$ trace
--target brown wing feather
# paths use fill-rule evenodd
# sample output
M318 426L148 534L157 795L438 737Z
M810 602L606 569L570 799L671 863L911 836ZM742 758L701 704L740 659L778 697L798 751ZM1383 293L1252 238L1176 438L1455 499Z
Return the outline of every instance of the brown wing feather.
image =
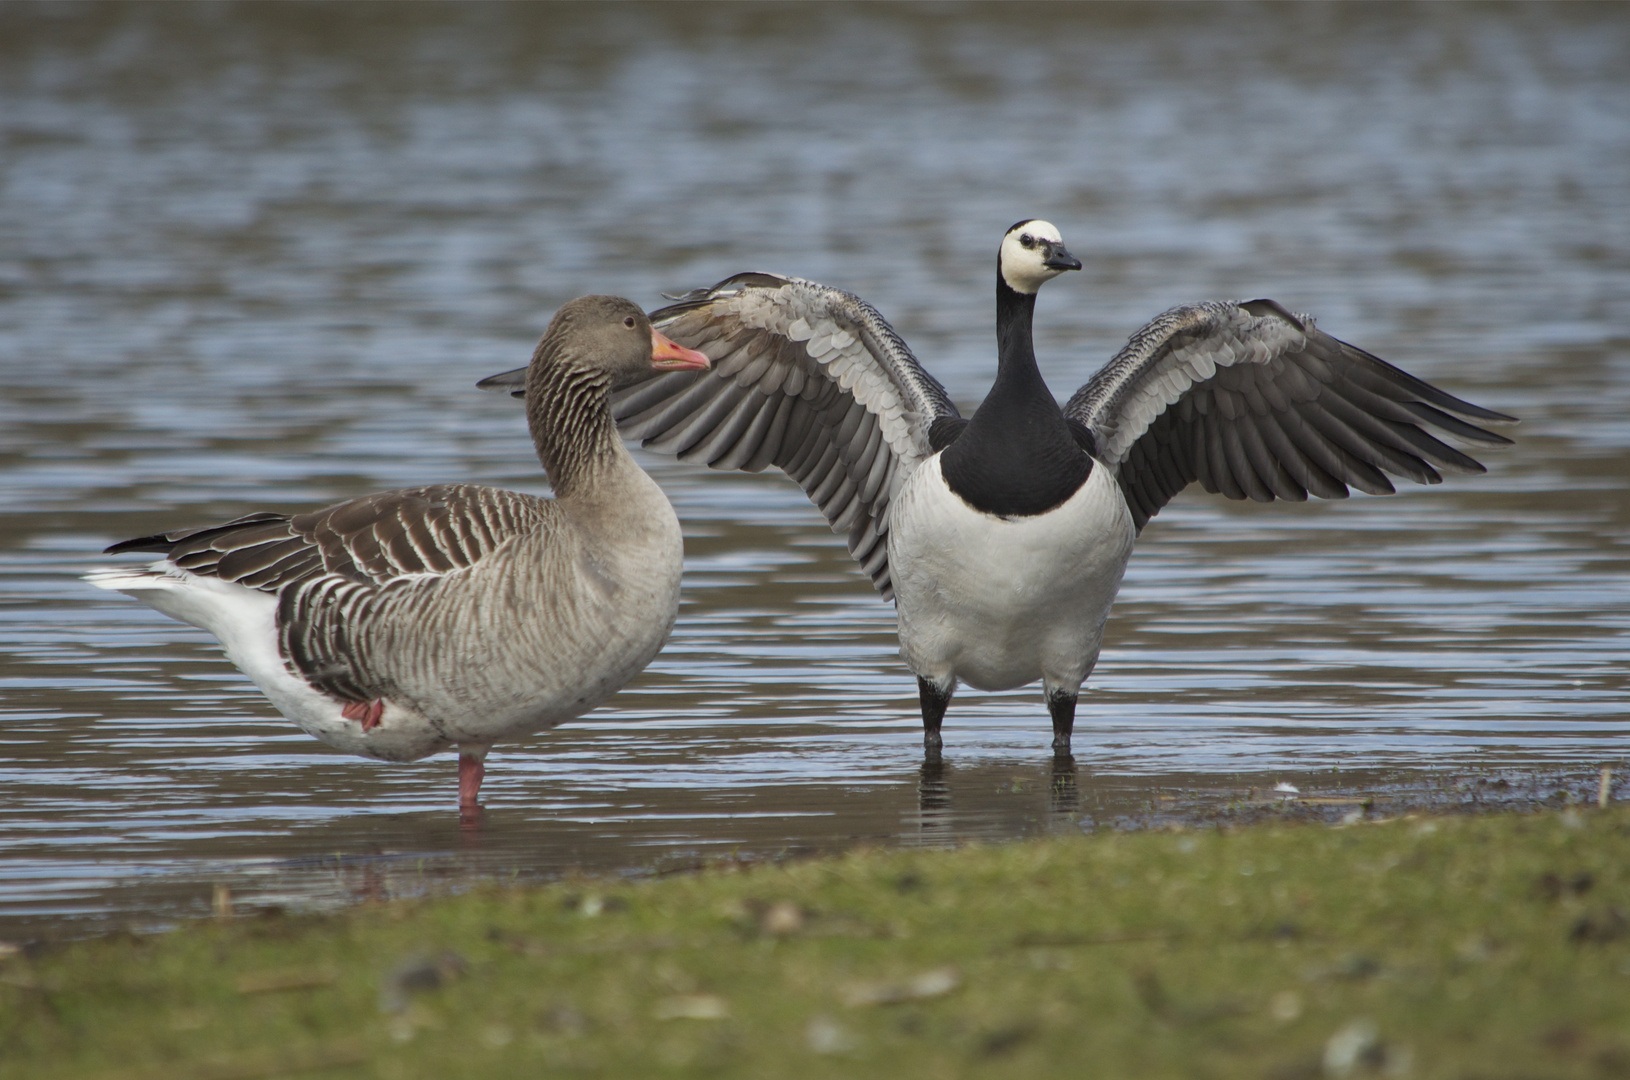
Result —
M517 534L546 525L549 501L506 490L470 485L440 485L380 492L293 517L259 512L224 524L133 539L109 547L109 553L138 551L162 553L174 566L276 595L279 647L288 664L320 690L346 702L370 701L382 696L386 689L372 684L352 644L378 609L374 601L389 584L418 575L439 575L472 566Z
M544 523L546 500L519 493L474 485L439 485L379 492L312 512L293 516L257 513L219 525L183 530L125 541L107 548L108 553L143 551L165 554L177 567L275 594L291 586L328 574L361 585L378 586L407 575L440 574L471 566L517 532Z

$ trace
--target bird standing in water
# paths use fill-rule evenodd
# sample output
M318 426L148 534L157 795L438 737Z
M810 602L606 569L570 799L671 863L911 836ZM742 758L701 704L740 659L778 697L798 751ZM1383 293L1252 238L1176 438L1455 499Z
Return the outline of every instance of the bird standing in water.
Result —
M682 556L680 525L664 493L631 457L614 429L611 394L661 372L703 370L710 361L657 332L636 304L617 297L588 295L558 310L525 370L528 426L555 498L459 483L384 491L304 514L254 513L224 524L126 540L106 550L163 555L144 569L108 568L85 575L89 583L131 595L170 616L209 631L281 713L327 744L350 753L401 763L458 747L460 814L475 819L486 756L492 745L555 726L598 706L640 672L665 644L676 617Z

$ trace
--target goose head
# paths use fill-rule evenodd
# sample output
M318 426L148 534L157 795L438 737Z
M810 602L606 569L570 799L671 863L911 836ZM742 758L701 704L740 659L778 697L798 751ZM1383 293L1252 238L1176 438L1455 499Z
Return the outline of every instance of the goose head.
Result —
M611 391L634 384L658 372L707 369L712 363L705 354L681 346L655 330L645 313L633 302L620 297L593 295L571 300L557 311L539 344L532 366L565 365L603 378Z
M1050 223L1039 219L1029 219L1013 225L1005 235L999 250L999 270L1001 281L1018 294L1035 294L1043 284L1067 270L1080 270L1083 264L1068 252L1058 229Z

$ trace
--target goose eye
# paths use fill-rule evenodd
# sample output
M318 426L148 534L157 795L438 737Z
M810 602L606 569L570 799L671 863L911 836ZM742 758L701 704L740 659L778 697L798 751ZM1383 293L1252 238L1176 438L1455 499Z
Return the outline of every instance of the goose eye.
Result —
M1021 245L1027 249L1032 249L1036 246L1036 242L1035 238L1028 234L1023 234L1020 239Z
M636 324L635 320L633 316L626 316L622 323L628 328L634 328Z

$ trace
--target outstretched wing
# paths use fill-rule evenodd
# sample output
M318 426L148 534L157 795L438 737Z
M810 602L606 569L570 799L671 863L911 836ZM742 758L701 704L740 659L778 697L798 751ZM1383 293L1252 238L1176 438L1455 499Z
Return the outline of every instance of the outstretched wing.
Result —
M773 464L799 484L837 532L847 534L849 550L886 598L892 595L886 548L889 507L905 476L930 454L929 430L936 418L957 414L942 386L920 366L908 347L875 309L852 294L808 281L750 272L691 293L651 315L654 326L675 341L706 353L714 362L711 371L660 376L614 395L613 412L625 437L640 439L646 448L717 468L759 471Z
M292 516L258 512L217 526L182 530L124 541L108 548L107 553L144 552L162 553L177 567L275 594L290 586L328 575L359 585L378 587L400 577L441 574L472 565L512 535L541 524L547 514L545 500L514 492L471 485L440 485L388 491L354 499L311 513Z
M930 431L936 420L958 414L941 384L925 371L895 331L872 306L852 294L804 280L763 273L745 273L688 294L650 315L655 328L676 342L707 354L714 362L710 371L665 373L613 394L612 409L622 434L652 450L720 469L759 471L774 465L798 483L839 534L847 534L848 548L885 598L892 596L886 549L889 507L905 477L932 453ZM482 387L524 393L520 370L484 380Z
M1510 440L1467 421L1514 422L1514 418L1465 402L1351 345L1317 330L1311 317L1294 315L1269 299L1244 303L1210 302L1173 308L1139 330L1121 351L1070 398L1064 412L1091 431L1099 459L1114 470L1139 529L1184 487L1197 479L1208 492L1261 501L1347 497L1350 486L1375 495L1394 492L1388 473L1426 484L1442 482L1438 470L1467 473L1486 471L1478 461L1434 437L1432 428L1470 443L1501 446Z

